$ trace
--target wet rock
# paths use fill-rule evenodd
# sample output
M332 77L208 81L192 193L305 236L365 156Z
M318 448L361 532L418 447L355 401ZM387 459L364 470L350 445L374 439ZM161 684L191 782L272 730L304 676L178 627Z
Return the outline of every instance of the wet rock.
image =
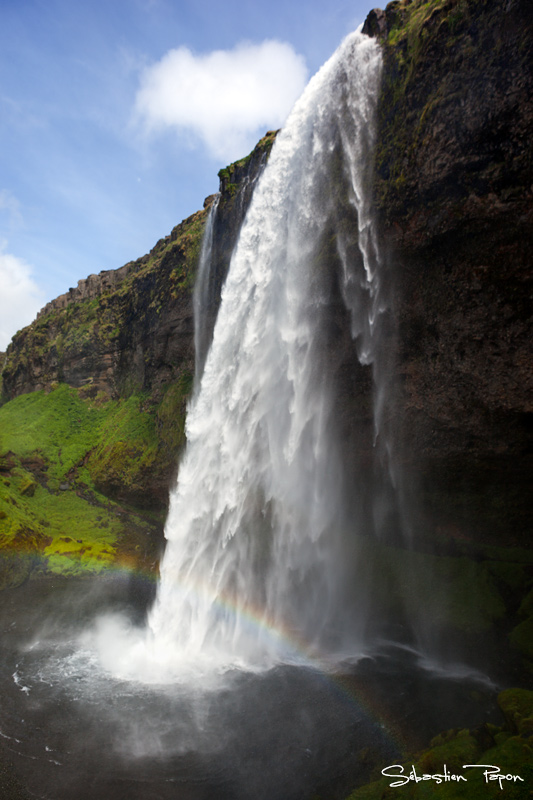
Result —
M385 12L378 8L371 10L368 15L363 26L362 31L365 34L371 37L380 38L386 35L388 26Z
M533 433L532 270L533 222L532 167L529 144L533 138L533 20L528 0L516 0L511 8L471 2L451 2L432 8L415 1L387 5L388 30L395 26L394 37L383 37L385 62L376 159L376 202L384 251L392 284L396 397L389 413L394 420L396 454L416 494L425 496L424 524L453 527L468 535L527 546L532 519L527 486L532 467ZM373 15L369 26L384 18Z

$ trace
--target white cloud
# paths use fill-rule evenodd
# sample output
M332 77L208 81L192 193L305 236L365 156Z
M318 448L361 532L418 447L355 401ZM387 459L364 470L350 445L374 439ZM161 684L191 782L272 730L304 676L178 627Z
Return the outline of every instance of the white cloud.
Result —
M186 47L170 50L160 61L144 70L136 100L136 113L150 132L172 128L191 133L200 138L207 147L211 155L226 162L244 155L257 138L257 130L280 127L306 84L307 72L304 58L296 53L289 44L270 40L257 45L244 42L230 51L216 51L203 55L195 55Z
M22 260L11 254L4 252L4 248L0 246L0 351L4 351L15 333L20 329L32 322L37 312L43 305L43 293L32 278L30 266Z

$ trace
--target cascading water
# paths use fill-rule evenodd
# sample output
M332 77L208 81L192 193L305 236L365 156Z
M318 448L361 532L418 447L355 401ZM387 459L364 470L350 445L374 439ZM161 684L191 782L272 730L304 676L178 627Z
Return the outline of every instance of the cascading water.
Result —
M204 233L193 297L194 317L195 370L195 392L198 390L209 347L211 334L210 326L205 324L205 320L210 310L212 292L210 278L210 268L213 246L214 224L220 196L216 196L210 208Z
M187 449L181 464L178 486L172 495L166 533L168 541L157 598L148 620L154 648L178 650L185 659L217 658L227 662L264 663L293 656L294 641L310 649L337 634L335 621L339 606L339 577L342 572L341 514L344 490L339 450L333 432L334 401L328 379L328 356L324 333L325 313L331 292L320 255L332 237L344 265L343 288L352 312L353 335L360 339L360 359L371 362L376 316L380 310L375 248L372 242L368 188L381 62L379 46L358 31L349 37L311 82L276 140L268 165L255 190L231 263L201 385L187 413ZM359 242L364 268L361 274L352 274L338 210L339 193L348 185L349 195L344 201L352 213L352 227L359 219Z

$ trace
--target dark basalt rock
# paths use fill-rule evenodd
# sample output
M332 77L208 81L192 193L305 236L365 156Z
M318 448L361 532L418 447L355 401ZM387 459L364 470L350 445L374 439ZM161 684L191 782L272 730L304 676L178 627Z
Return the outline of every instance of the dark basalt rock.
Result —
M423 516L430 527L485 539L526 544L531 518L526 489L532 466L533 363L531 322L533 221L533 8L527 0L504 4L448 0L425 9L419 1L389 3L385 12L372 11L365 26L368 33L382 39L385 60L375 170L375 193L380 232L393 285L393 313L396 332L396 452L427 501Z
M362 33L374 38L381 38L385 36L388 28L386 14L382 9L376 8L369 13L362 28Z

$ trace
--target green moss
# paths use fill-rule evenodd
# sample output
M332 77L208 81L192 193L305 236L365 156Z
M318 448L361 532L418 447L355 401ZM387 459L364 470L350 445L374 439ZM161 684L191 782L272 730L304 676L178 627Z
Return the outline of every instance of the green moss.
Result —
M502 790L497 782L492 782L487 785L478 779L480 785L478 794L472 796L477 800L477 797L500 798L505 797L505 800L522 800L530 794L530 788L533 782L533 749L530 738L526 739L519 736L510 736L496 746L484 752L482 763L500 766L502 774L519 775L523 781L504 781ZM471 795L463 794L466 799Z
M98 572L117 563L130 548L131 528L142 531L149 541L154 532L154 524L94 493L88 498L74 490L64 491L59 495L39 486L32 498L19 498L13 502L20 476L14 475L9 487L0 486L0 507L6 514L0 521L0 588L10 585L17 585L35 570L71 574L83 572Z
M438 14L444 13L444 19L453 20L452 25L456 26L459 12L463 16L468 12L467 5L463 0L401 0L395 7L396 12L394 21L390 29L387 39L387 44L396 47L400 45L405 45L405 58L412 64L418 57L423 46L424 41L429 32L429 26Z
M113 408L109 408L103 421L98 445L92 450L88 463L88 470L95 484L102 487L108 486L133 491L141 490L140 482L147 471L152 467L156 457L158 444L153 417L148 414L139 413L139 398L133 394L125 403L113 404Z
M24 479L19 488L20 495L21 494L32 498L34 494L37 487L37 483L33 479L33 478L29 476Z
M490 561L487 564L491 574L503 587L515 592L523 593L530 582L530 579L525 565L514 562ZM533 592L531 593L532 599L532 614L533 612ZM509 553L504 554L509 558Z
M531 735L533 732L533 691L513 688L501 692L498 697L498 703L511 729L521 735Z
M533 776L533 749L530 737L533 711L533 692L517 689L509 689L499 695L498 702L504 712L507 722L504 727L486 726L482 736L476 731L463 730L446 732L432 740L430 748L407 759L402 759L403 775L410 775L413 766L417 776L441 774L445 765L449 773L464 776L466 781L451 781L438 784L432 780L416 782L412 781L400 787L390 787L393 777L385 777L357 789L346 800L391 800L400 796L409 800L424 800L437 797L441 800L478 800L503 797L519 800L527 795ZM464 765L494 765L500 768L501 774L519 776L522 780L505 780L501 789L498 781L486 781L483 772L483 767L466 769Z
M111 485L141 492L144 479L150 471L160 472L176 459L177 453L183 445L186 401L192 386L192 375L183 372L177 383L167 388L159 404L154 406L146 394L134 394L125 400L102 402L102 398L97 402L81 399L80 392L63 384L48 394L42 391L20 396L0 408L0 453L14 452L20 458L36 458L46 465L44 479L49 489L54 492L67 480L79 477L79 470L86 466L85 477L91 487ZM37 483L29 471L24 481L18 488L19 494L28 495L36 491ZM163 448L164 464L158 463Z
M61 491L60 495L34 483L36 488L32 494L22 493L21 489L32 477L21 468L15 468L11 474L9 484L0 486L0 508L4 513L0 526L0 553L11 555L12 551L33 553L44 561L48 560L48 568L54 571L63 569L60 556L67 554L79 562L78 569L88 569L94 572L94 566L113 560L114 552L113 544L122 530L122 524L113 516L105 529L101 528L102 509L88 502L73 491ZM66 549L66 541L75 543Z
M238 184L233 183L233 177L237 169L241 170L247 166L253 157L264 153L268 156L279 130L268 131L251 152L245 157L219 170L218 176L221 181L227 182L225 188L232 196L238 188Z
M423 773L431 774L441 771L445 763L449 770L457 774L461 772L464 763L475 763L481 754L481 747L468 729L457 732L451 732L446 741L442 741L443 735L431 741L432 747L420 757L417 763Z
M192 390L193 375L183 371L176 382L165 387L162 399L156 405L148 395L133 395L125 401L107 403L98 439L87 461L87 468L90 475L89 481L107 493L125 497L138 493L144 497L154 483L165 483L166 477L175 470L179 453L185 444L185 430L186 404Z
M423 108L414 117L411 103L407 100L412 88L416 84L419 70L424 69L425 55L437 35L447 48L455 46L456 37L462 34L470 15L470 4L473 0L399 0L386 6L389 30L384 43L386 63L379 110L379 125L381 133L376 151L376 170L379 177L376 188L376 201L385 211L393 198L401 197L406 181L405 172L412 161L420 142L424 141L434 112L440 106L445 96L450 101L449 74L445 73L442 82L434 87L427 97ZM466 40L462 42L463 52L469 46Z
M174 268L170 276L171 286L171 291L174 297L179 293L193 290L198 262L200 256L202 239L207 217L206 212L200 212L192 218L186 230L182 232L179 238L179 245L182 257L178 266Z
M25 582L30 576L35 565L35 559L26 553L22 553L0 549L0 591L7 588L17 587Z
M145 396L133 396L126 401L95 402L81 399L79 392L67 386L59 386L48 394L42 391L19 397L0 408L0 436L2 476L0 480L0 563L0 586L8 563L17 564L13 579L35 569L65 572L98 571L115 562L132 549L132 537L141 535L139 551L150 551L150 536L161 523L160 516L140 515L135 509L119 506L98 492L90 470L92 453L110 446L113 454L108 470L116 469L124 483L134 485L139 474L150 470L160 446L156 430L155 409L144 409ZM32 558L19 561L14 555L28 553Z
M193 385L193 375L189 373L183 373L176 383L167 388L163 398L158 407L156 414L159 438L170 457L174 460L185 443L185 431L186 403L192 391Z

